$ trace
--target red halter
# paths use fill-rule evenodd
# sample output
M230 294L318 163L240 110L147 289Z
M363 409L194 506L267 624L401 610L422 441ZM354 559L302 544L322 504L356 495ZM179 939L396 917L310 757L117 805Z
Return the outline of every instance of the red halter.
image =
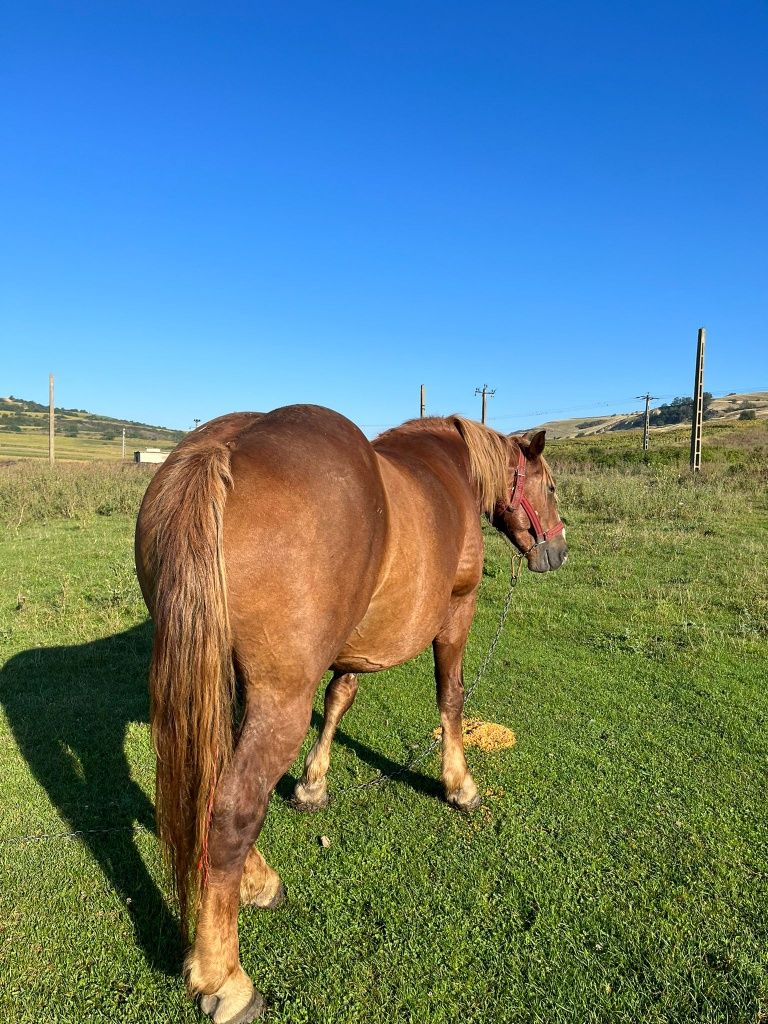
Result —
M521 448L520 450L515 475L507 505L503 509L503 511L515 511L521 506L526 513L536 537L535 546L543 544L564 530L564 524L560 519L548 530L544 531L540 518L525 494L526 466L526 458Z

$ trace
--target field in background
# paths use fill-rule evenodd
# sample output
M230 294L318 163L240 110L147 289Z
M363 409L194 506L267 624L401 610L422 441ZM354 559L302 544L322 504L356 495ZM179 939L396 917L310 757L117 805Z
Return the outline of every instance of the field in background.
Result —
M169 450L180 440L184 432L90 413L84 410L56 408L55 413L55 452L57 459L82 461L101 460L120 460L122 451L122 430L126 429L126 458L131 459L134 450L152 447ZM39 403L25 401L13 398L0 398L0 459L48 459L48 409Z
M122 446L121 438L109 440L97 437L70 437L57 434L55 440L55 455L57 461L90 461L99 460L117 462L121 460ZM0 459L25 459L48 460L48 435L40 431L31 431L20 434L0 434ZM132 461L134 451L150 447L155 447L168 452L175 444L173 442L126 436L126 461Z
M623 472L652 472L662 467L687 475L690 455L690 427L670 427L657 431L651 431L649 449L645 452L642 447L642 431L631 430L592 436L554 440L547 446L547 457L564 472L582 472L592 469L613 469ZM703 477L724 473L731 476L747 475L754 479L768 482L768 418L751 421L707 421L703 427L702 461Z
M568 419L548 421L540 425L548 430L551 438L569 438L602 436L638 419L638 413L621 412L602 416L574 417ZM712 399L708 404L708 416L714 419L706 421L721 424L735 422L745 414L757 419L768 417L768 392L750 392L748 393L735 393ZM679 428L654 422L653 412L651 418L651 430L654 435ZM651 410L658 408L661 403L657 399ZM690 436L690 412L686 429Z
M290 903L281 911L241 913L242 960L269 1001L267 1024L417 1022L424 1024L507 1022L760 1022L768 1020L768 828L768 694L765 683L768 601L768 533L763 424L742 424L729 439L704 429L714 448L699 479L682 472L688 449L670 433L670 464L637 463L621 434L603 438L595 452L578 440L550 446L572 555L561 572L521 577L504 639L468 713L514 728L518 746L492 753L469 749L468 761L486 802L478 813L463 817L440 800L437 755L385 788L350 794L317 816L300 816L287 805L293 782L284 779L272 803L260 845L287 883ZM136 509L151 471L136 467L26 465L0 466L0 804L4 809L0 838L0 1019L30 1022L198 1021L178 978L181 956L152 822L153 758L147 724L146 674L151 635L132 569L132 536ZM401 764L426 742L436 721L430 655L397 669L362 679L359 698L340 728L329 775L331 790L341 790ZM509 547L488 528L482 592L465 662L470 679L493 634L509 575ZM54 838L77 829L80 839Z
M575 440L574 457L581 461L591 458L590 445L598 445L596 458L599 463L609 451L618 455L613 464L677 464L682 469L687 464L690 426L652 426L650 453L642 454L642 431L635 429L612 432L610 428L636 415L622 413L609 416L551 421L541 425L547 429L550 441ZM129 461L136 450L154 446L168 452L181 438L184 432L95 415L79 410L59 410L56 415L57 430L55 444L57 459L67 461L119 460L121 456L121 429L126 427L126 456ZM736 394L714 399L709 407L710 413L717 417L704 423L704 449L711 447L713 459L720 459L723 445L730 446L732 437L736 447L752 448L755 456L766 454L754 450L768 428L768 392L757 392L749 394ZM35 409L28 409L29 403L0 398L0 459L48 459L47 412L33 402ZM738 418L747 408L755 413L755 420L740 422ZM13 432L8 425L14 422L16 426Z

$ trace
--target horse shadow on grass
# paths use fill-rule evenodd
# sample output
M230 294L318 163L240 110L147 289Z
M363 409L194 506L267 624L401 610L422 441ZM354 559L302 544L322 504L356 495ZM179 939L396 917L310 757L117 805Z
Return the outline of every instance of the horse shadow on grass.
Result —
M154 831L154 807L133 777L125 752L126 732L132 723L148 723L147 673L153 635L150 621L105 639L73 646L30 649L11 658L0 673L0 699L17 744L37 782L43 787L68 831L82 833L80 838L129 912L137 943L151 967L170 974L178 973L184 950L177 922L138 851L134 833L137 826ZM377 773L392 774L401 766L338 730L335 740L351 749ZM400 775L398 781L433 797L441 792L438 782L410 769ZM286 775L277 786L278 797L290 799L296 779ZM312 725L320 726L322 718L315 712Z
M34 776L52 801L67 831L83 833L79 837L130 914L136 940L150 965L162 971L176 974L183 954L180 930L135 844L134 828L154 829L154 806L133 778L125 752L126 731L131 724L148 722L147 672L151 647L151 626L149 622L121 633L82 645L31 649L12 657L0 674L0 698L15 739Z

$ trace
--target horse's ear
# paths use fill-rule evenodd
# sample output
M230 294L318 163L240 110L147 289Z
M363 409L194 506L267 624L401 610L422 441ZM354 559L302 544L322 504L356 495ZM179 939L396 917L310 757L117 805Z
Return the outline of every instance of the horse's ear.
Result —
M528 454L529 458L538 458L543 452L545 445L545 439L546 431L542 429L536 432L530 437Z

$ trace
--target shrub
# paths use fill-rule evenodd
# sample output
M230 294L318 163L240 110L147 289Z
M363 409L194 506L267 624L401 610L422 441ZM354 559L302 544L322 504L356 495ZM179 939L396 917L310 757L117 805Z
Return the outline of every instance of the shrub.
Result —
M756 410L752 409L747 409L740 412L739 416L739 420L754 420L757 418L756 414Z
M95 515L136 514L145 489L156 467L141 466L131 463L104 463L94 462L83 465L58 464L52 468L41 461L23 461L0 466L0 525L17 527L27 522L45 522L56 519L82 520Z

